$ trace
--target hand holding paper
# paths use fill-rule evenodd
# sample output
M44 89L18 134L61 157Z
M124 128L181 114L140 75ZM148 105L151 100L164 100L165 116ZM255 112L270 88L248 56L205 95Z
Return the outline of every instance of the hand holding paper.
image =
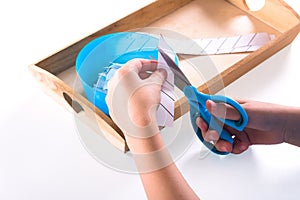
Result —
M109 108L111 118L112 118L117 125L121 128L125 135L140 138L147 138L159 133L156 117L156 111L160 101L160 95L162 84L166 78L166 70L157 70L157 61L140 59L135 59L126 63L123 67L119 69L113 77L108 83L108 93L106 97L106 101Z

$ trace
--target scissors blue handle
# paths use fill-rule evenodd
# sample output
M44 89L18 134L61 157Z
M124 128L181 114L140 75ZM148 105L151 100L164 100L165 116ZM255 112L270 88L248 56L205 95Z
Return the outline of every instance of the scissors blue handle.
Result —
M193 128L199 138L205 146L213 152L217 154L224 155L228 154L228 152L224 152L218 151L212 143L205 141L199 128L196 123L196 118L200 116L209 126L212 129L216 130L219 134L221 139L227 141L233 145L233 139L229 133L221 127L225 124L239 131L242 131L248 123L248 117L246 112L240 104L234 100L230 98L220 95L208 95L200 92L194 87L190 85L185 86L183 91L188 100L190 107L190 117ZM240 116L240 120L232 120L216 117L210 114L206 107L206 100L211 100L218 103L222 103L229 104L239 112Z

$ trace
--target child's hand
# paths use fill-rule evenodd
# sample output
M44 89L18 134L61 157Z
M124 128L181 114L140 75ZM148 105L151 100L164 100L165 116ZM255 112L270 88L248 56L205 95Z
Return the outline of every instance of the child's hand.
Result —
M161 86L166 78L167 75L165 70L157 69L157 61L140 59L135 59L128 62L116 72L113 78L108 83L108 93L106 99L107 104L109 108L109 112L111 117L117 125L121 128L124 133L131 136L144 138L152 136L159 132L156 120L156 111L160 102L160 96Z
M238 101L243 106L247 113L249 118L248 124L245 129L241 132L237 131L232 128L225 125L224 128L229 133L235 135L233 149L231 144L223 140L219 140L219 134L214 130L209 129L208 125L200 117L195 120L199 128L201 129L203 138L207 141L215 141L215 147L220 151L227 152L231 152L237 154L241 153L248 149L249 146L253 144L277 144L285 142L286 132L286 122L290 116L289 113L290 109L291 108L274 104L250 101ZM224 104L216 103L207 100L206 104L208 109L213 115L221 117L219 113L224 113L224 109L227 109L225 118L235 120L239 120L239 115L237 111L230 107L225 107Z

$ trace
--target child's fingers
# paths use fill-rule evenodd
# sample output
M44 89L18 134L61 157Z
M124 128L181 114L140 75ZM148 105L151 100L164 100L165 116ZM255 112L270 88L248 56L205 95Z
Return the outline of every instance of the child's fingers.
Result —
M149 71L153 72L154 71L157 69L157 61L155 60L137 59L133 59L129 61L124 65L129 69L135 71L137 73L139 73Z
M236 109L235 109L231 106L227 104L221 103L216 103L210 100L206 101L206 106L209 112L214 115L214 116L223 118L233 120L238 120L240 119L240 115Z
M218 140L215 144L215 146L218 151L225 152L232 152L233 148L232 149L232 144L224 140Z
M140 71L139 76L142 80L147 78L151 76L152 72L151 73L149 72L141 72Z
M250 145L250 143L244 141L237 138L234 141L234 147L232 151L232 153L237 154L239 154L247 150Z
M118 68L117 73L119 77L120 78L124 76L130 72L134 72L137 74L149 71L153 72L154 71L157 69L157 61L153 60L139 59L133 59L129 61L119 69Z
M219 140L219 135L217 131L210 129L208 129L208 125L206 124L202 118L198 117L196 120L196 122L201 131L202 137L203 137L205 141L209 142L211 141L215 141Z

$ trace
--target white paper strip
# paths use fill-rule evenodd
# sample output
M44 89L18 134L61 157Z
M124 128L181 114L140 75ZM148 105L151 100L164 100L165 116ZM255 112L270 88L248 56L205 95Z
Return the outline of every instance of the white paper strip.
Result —
M168 43L177 54L192 55L214 55L221 54L240 53L244 53L251 52L256 50L260 47L267 43L271 40L274 39L274 35L270 35L266 33L262 32L263 33L254 33L229 37L213 38L195 39L192 41L184 41L176 39L172 39L168 38L166 39Z
M158 55L158 68L162 68L166 70L167 72L167 76L166 80L162 86L161 95L161 100L156 114L157 116L158 125L161 126L166 126L170 127L173 126L174 118L174 106L175 102L174 87L174 74L165 61L162 57L160 53ZM176 55L161 39L159 42L159 47L163 49L168 55L168 56L174 60L175 60Z

